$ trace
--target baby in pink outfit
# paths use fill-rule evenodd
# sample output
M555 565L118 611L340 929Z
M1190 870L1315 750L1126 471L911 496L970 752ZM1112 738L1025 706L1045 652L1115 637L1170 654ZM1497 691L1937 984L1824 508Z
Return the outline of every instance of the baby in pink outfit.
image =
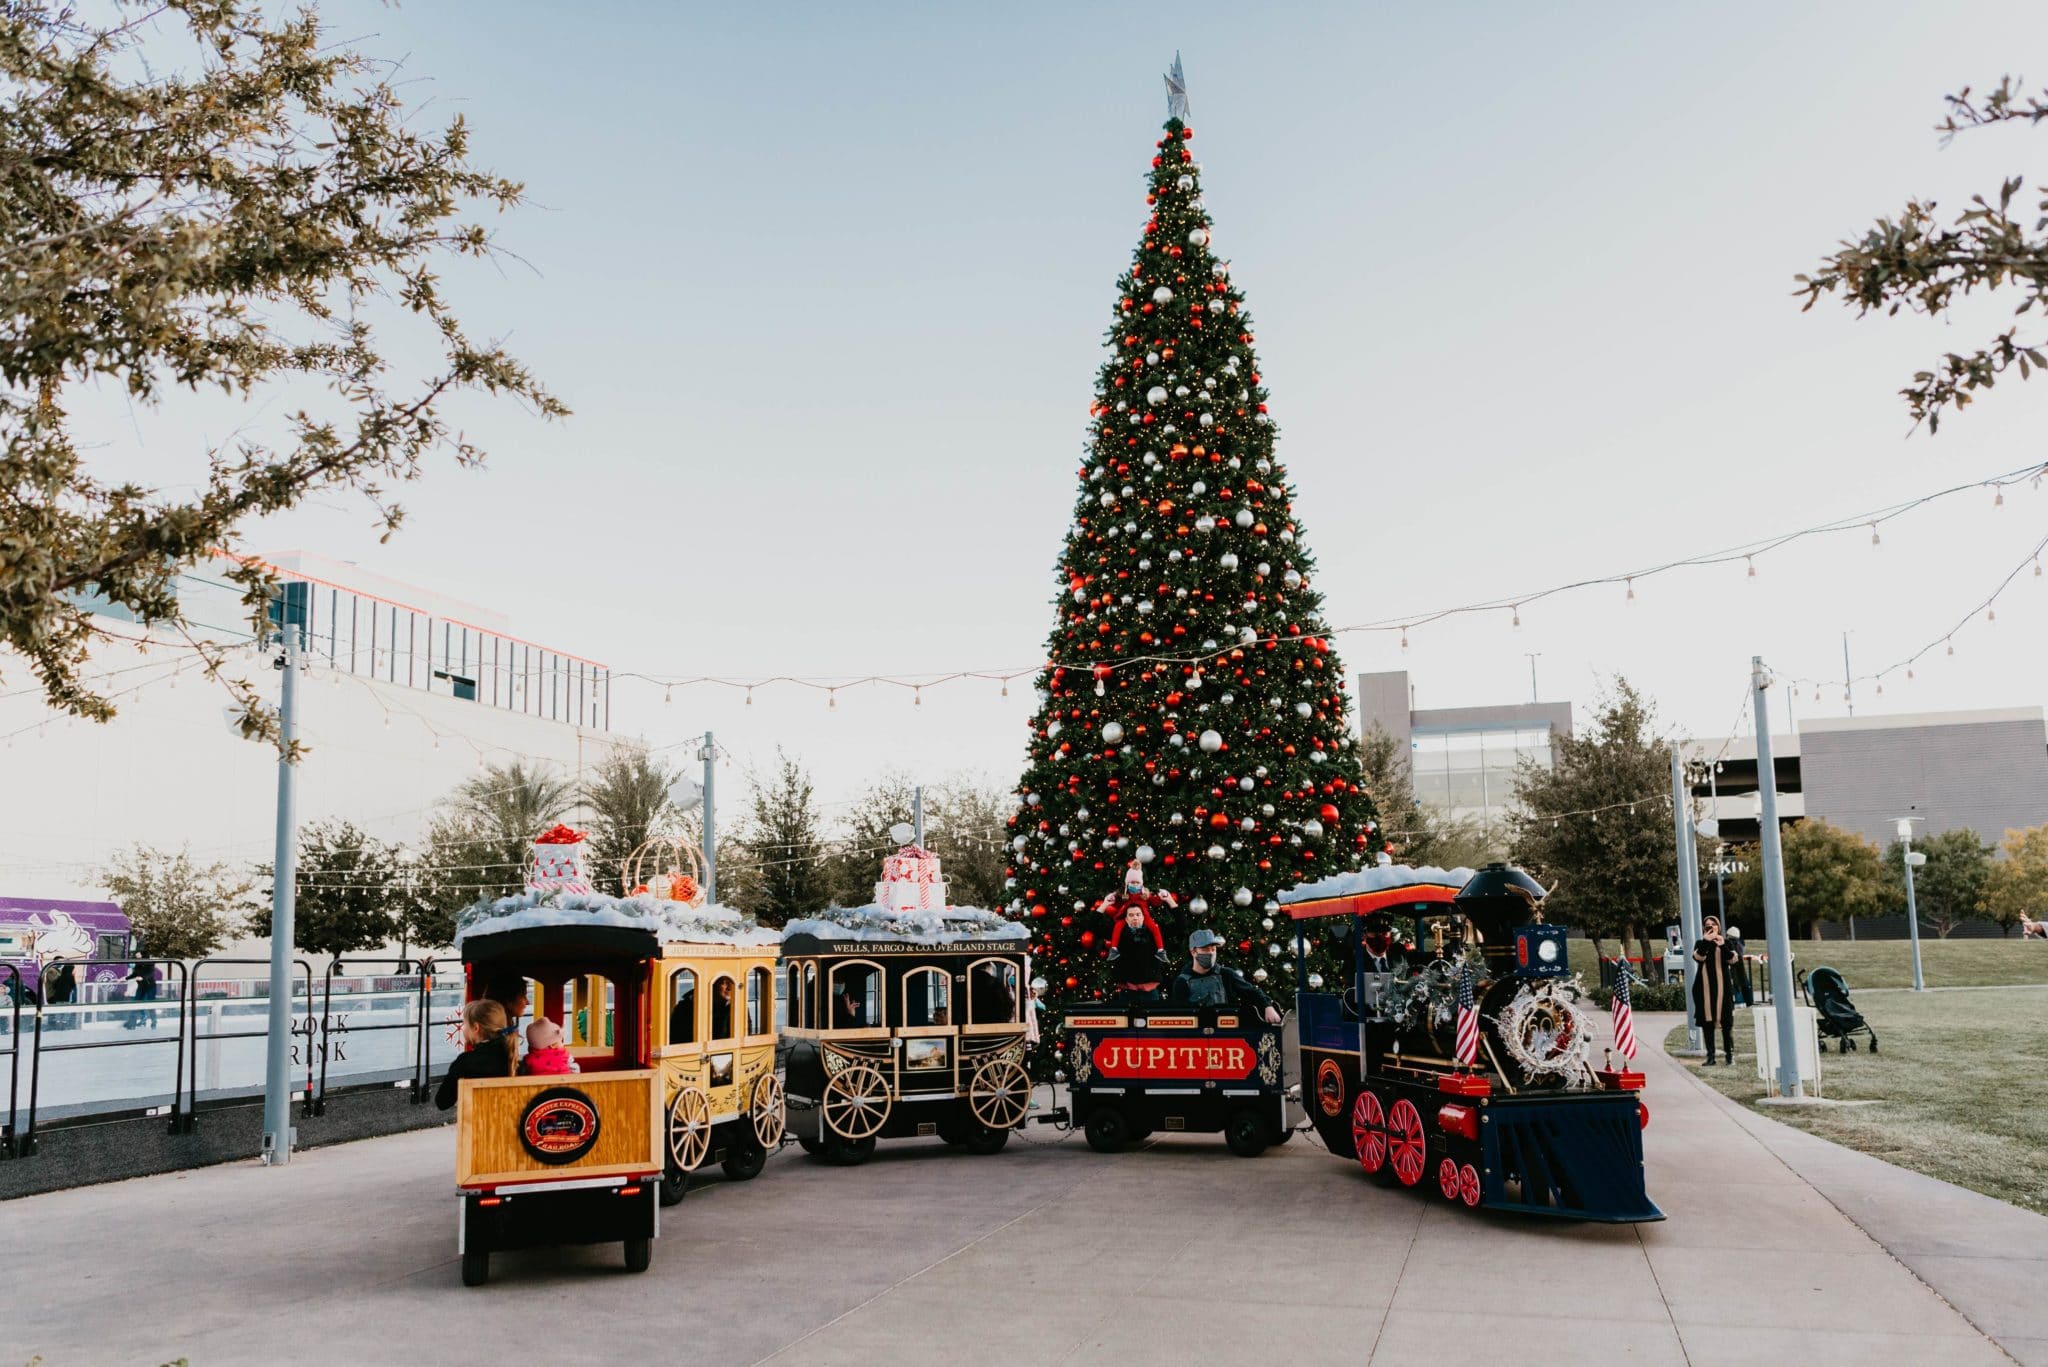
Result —
M520 1071L534 1075L568 1074L580 1072L579 1066L566 1047L562 1046L562 1030L558 1024L544 1017L537 1017L526 1029L527 1051Z

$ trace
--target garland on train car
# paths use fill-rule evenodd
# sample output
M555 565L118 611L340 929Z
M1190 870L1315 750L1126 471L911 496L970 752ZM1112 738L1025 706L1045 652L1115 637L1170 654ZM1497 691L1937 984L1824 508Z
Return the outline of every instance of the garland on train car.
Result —
M1170 118L1149 174L1142 239L1123 277L1093 403L1074 516L1058 565L1060 588L1030 745L1010 826L1012 909L1031 928L1033 949L1055 999L1082 999L1105 990L1110 918L1097 908L1120 887L1133 860L1154 887L1178 895L1167 951L1184 962L1186 932L1206 924L1228 938L1233 964L1284 993L1294 987L1294 951L1274 897L1280 889L1374 860L1380 850L1374 806L1362 788L1342 681L1285 467L1274 456L1274 429L1243 295L1215 248L1187 125ZM1321 943L1311 948L1311 972L1337 973L1340 956Z

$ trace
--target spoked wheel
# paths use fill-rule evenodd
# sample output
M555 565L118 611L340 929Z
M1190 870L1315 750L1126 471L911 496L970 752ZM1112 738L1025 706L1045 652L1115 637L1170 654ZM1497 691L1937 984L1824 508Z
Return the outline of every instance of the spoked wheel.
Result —
M1440 1191L1447 1200L1455 1202L1459 1199L1459 1180L1458 1165L1454 1159L1446 1157L1438 1165L1438 1180Z
M685 1179L702 1164L708 1152L712 1128L708 1096L696 1087L685 1087L679 1091L670 1106L668 1127L669 1167Z
M1098 1152L1106 1154L1120 1152L1129 1138L1130 1131L1123 1112L1114 1106L1099 1106L1091 1111L1085 1126L1085 1135L1088 1145Z
M1379 1176L1386 1169L1388 1158L1388 1141L1384 1108L1378 1095L1369 1089L1360 1092L1352 1110L1352 1130L1355 1154L1367 1175Z
M857 1063L832 1076L822 1102L826 1127L831 1134L849 1140L871 1139L886 1121L891 1105L887 1082L876 1068Z
M471 1249L463 1252L461 1262L461 1274L463 1285L467 1287L474 1287L486 1284L489 1278L489 1252Z
M1032 1084L1026 1071L1014 1061L997 1060L982 1064L974 1073L969 1090L970 1107L976 1119L988 1129L1007 1132L1022 1122L1028 1110Z
M1396 1178L1403 1186L1414 1187L1420 1183L1424 1176L1426 1143L1424 1128L1419 1111L1412 1101L1404 1097L1396 1100L1388 1114L1387 1126L1389 1162Z
M750 1107L753 1135L764 1152L773 1150L781 1141L786 1127L786 1112L783 1089L780 1081L772 1071L762 1077L755 1086Z
M1232 1112L1226 1120L1224 1132L1226 1143L1233 1154L1242 1157L1256 1157L1267 1148L1266 1126L1264 1118L1257 1110L1248 1107Z
M1466 1163L1459 1169L1459 1196L1465 1206L1475 1208L1479 1205L1481 1197L1481 1186L1480 1177L1475 1167L1470 1163Z

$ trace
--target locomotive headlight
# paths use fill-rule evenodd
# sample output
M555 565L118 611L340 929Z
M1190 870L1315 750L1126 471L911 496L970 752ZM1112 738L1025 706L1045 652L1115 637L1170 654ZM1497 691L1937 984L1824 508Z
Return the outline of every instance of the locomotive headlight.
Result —
M1556 940L1544 939L1537 944L1537 958L1544 963L1552 963L1557 959L1559 950Z

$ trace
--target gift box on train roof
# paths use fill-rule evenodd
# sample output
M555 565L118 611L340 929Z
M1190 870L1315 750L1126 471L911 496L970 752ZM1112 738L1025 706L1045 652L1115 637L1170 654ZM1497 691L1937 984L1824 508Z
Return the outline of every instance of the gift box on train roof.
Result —
M1021 951L1030 938L1026 926L986 909L949 906L939 857L917 844L905 843L885 860L873 903L857 908L829 908L789 922L783 931L784 952L798 954L856 952L882 945L966 951L977 947ZM908 837L908 827L897 827L898 838Z

